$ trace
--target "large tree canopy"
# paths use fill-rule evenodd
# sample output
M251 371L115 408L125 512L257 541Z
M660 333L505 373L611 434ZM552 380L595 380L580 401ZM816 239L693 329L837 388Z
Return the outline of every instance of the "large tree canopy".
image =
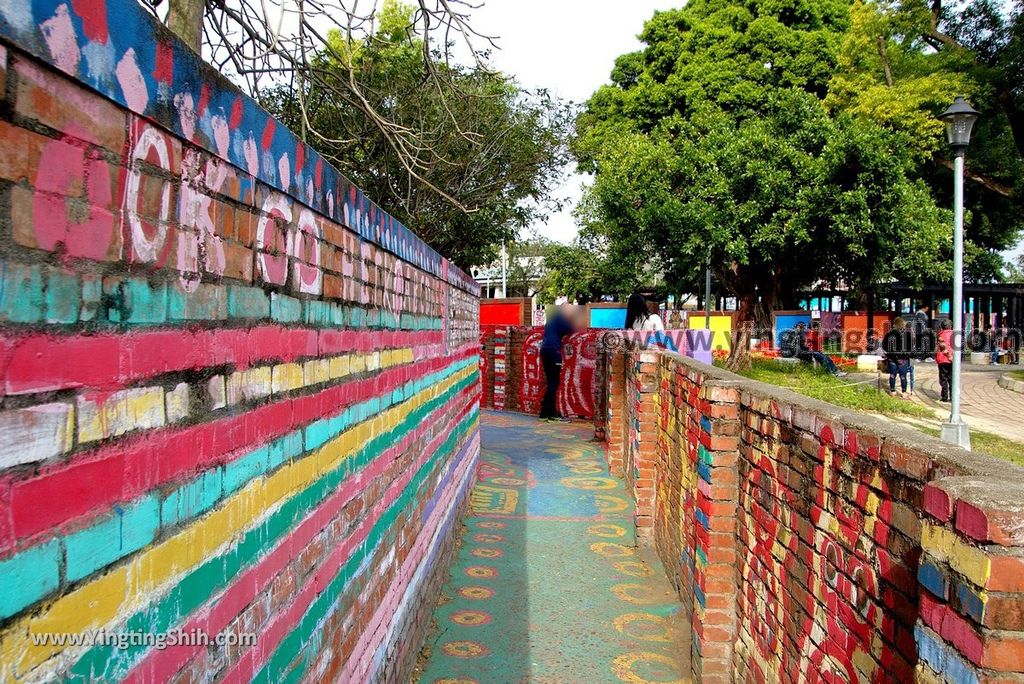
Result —
M999 252L1015 242L1022 226L1022 201L1024 170L1018 150L1024 143L1024 136L1015 140L1013 122L1018 92L1023 86L1020 62L1015 64L1010 54L1019 47L1014 36L1017 15L1003 16L989 0L973 0L955 12L936 1L908 0L898 3L854 1L851 12L852 24L844 39L826 103L831 109L873 121L888 130L903 133L910 153L940 206L951 205L951 155L942 135L943 125L935 116L958 95L965 95L982 113L967 158L967 199L968 277L981 281L999 277L1004 262ZM952 36L962 36L962 44Z
M765 323L767 310L787 302L796 290L824 280L865 287L878 280L893 278L916 281L942 274L941 254L949 238L949 217L938 208L919 172L907 133L889 130L870 118L843 111L831 112L825 103L850 21L850 6L845 0L693 0L680 10L656 13L640 34L647 48L618 59L610 84L596 92L579 118L574 150L582 167L596 174L590 199L599 209L599 224L613 241L624 236L633 251L662 264L668 286L685 288L697 282L709 257L718 278L739 297L742 316Z
M503 242L514 240L519 231L556 204L552 195L567 160L566 139L570 122L568 107L543 91L528 92L503 75L480 68L443 63L433 56L425 68L422 40L410 31L413 7L386 1L375 32L364 41L345 41L339 33L329 39L330 47L315 58L319 79L296 88L279 87L264 93L262 100L295 131L308 131L310 143L331 160L381 206L408 225L436 249L462 267L491 262ZM365 114L366 108L337 97L333 80L357 79L359 91L372 107L390 121L418 132L420 148L407 151ZM445 72L442 79L428 79L428 71ZM415 158L413 173L406 166Z

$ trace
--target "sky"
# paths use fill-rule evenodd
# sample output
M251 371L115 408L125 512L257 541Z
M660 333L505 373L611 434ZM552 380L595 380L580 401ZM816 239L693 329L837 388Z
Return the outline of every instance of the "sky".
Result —
M683 0L513 0L487 0L484 5L471 13L471 24L482 34L497 37L499 49L492 52L491 61L494 67L513 76L524 86L530 88L544 87L560 97L582 103L601 85L607 83L616 57L642 47L636 37L655 10L682 7ZM563 242L571 242L578 229L570 212L581 194L580 189L587 177L572 172L556 194L570 199L563 212L548 217L547 222L532 227L539 235Z

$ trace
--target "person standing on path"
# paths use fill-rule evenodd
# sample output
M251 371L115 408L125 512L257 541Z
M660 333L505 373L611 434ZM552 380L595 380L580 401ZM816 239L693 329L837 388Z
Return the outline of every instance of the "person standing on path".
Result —
M936 341L932 326L931 315L931 311L929 306L923 306L915 313L909 322L909 327L916 343L916 348L922 360L930 359L934 355L936 347Z
M665 327L661 317L656 313L651 313L646 297L639 293L633 293L627 301L627 309L625 326L627 330L640 331L664 331Z
M557 309L546 323L540 351L540 356L545 376L546 387L541 406L539 418L543 420L562 422L568 421L558 413L556 402L563 360L562 351L564 338L577 328L579 314L575 306L563 305Z
M949 403L951 395L953 354L956 353L953 344L952 320L944 319L940 322L940 327L935 354L935 358L938 368L940 391L940 401Z
M912 359L918 352L915 347L914 340L905 320L901 317L897 317L893 322L892 329L884 336L882 344L888 366L890 393L896 397L896 377L899 376L901 388L900 396L908 396L908 377L911 371Z

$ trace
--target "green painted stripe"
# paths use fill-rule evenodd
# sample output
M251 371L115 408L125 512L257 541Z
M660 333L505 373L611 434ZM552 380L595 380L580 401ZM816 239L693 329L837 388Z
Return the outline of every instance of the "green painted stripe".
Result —
M307 663L304 658L303 667L297 667L288 673L288 668L314 633L319 633L323 622L342 595L347 584L361 573L372 558L377 548L403 512L419 500L417 496L422 485L438 466L443 466L458 447L476 419L477 413L475 408L470 410L435 453L417 472L402 493L372 527L366 539L353 553L332 581L311 605L294 630L284 638L265 665L253 678L253 683L275 684L299 676ZM319 652L319 648L306 651L307 656L313 651Z
M361 471L380 453L412 431L435 409L447 403L462 390L476 382L479 373L473 373L437 397L411 412L395 429L370 440L367 445L330 472L284 502L258 525L243 534L238 544L219 555L210 558L188 574L161 599L128 618L121 631L159 634L166 632L190 613L198 608L249 566L255 563L270 550L314 508L349 477ZM109 646L97 646L85 653L66 674L67 679L115 680L122 678L147 649L141 645L122 650Z

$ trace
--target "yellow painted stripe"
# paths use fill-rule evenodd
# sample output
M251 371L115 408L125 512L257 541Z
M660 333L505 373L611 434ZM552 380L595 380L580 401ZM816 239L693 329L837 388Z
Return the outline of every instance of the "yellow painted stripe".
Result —
M922 527L921 547L924 552L941 561L947 562L953 569L963 575L978 587L987 588L991 574L991 557L983 550L967 543L954 532L948 528L926 521Z
M324 357L308 361L278 364L270 366L257 366L235 373L228 377L229 386L266 388L259 396L282 393L326 383L359 372L381 370L414 362L413 348L400 348L382 351ZM242 389L235 389L234 394L242 394Z
M14 682L15 671L24 674L61 651L62 647L32 644L28 634L57 633L85 633L108 625L137 611L173 587L183 575L214 554L218 548L233 541L242 532L253 525L277 504L334 469L376 435L395 427L412 411L477 371L474 366L468 366L445 380L426 389L403 403L354 426L322 446L307 458L285 465L268 477L257 478L214 510L170 538L139 553L126 563L58 598L33 616L27 616L13 622L0 635L0 661L4 668L1 679Z

